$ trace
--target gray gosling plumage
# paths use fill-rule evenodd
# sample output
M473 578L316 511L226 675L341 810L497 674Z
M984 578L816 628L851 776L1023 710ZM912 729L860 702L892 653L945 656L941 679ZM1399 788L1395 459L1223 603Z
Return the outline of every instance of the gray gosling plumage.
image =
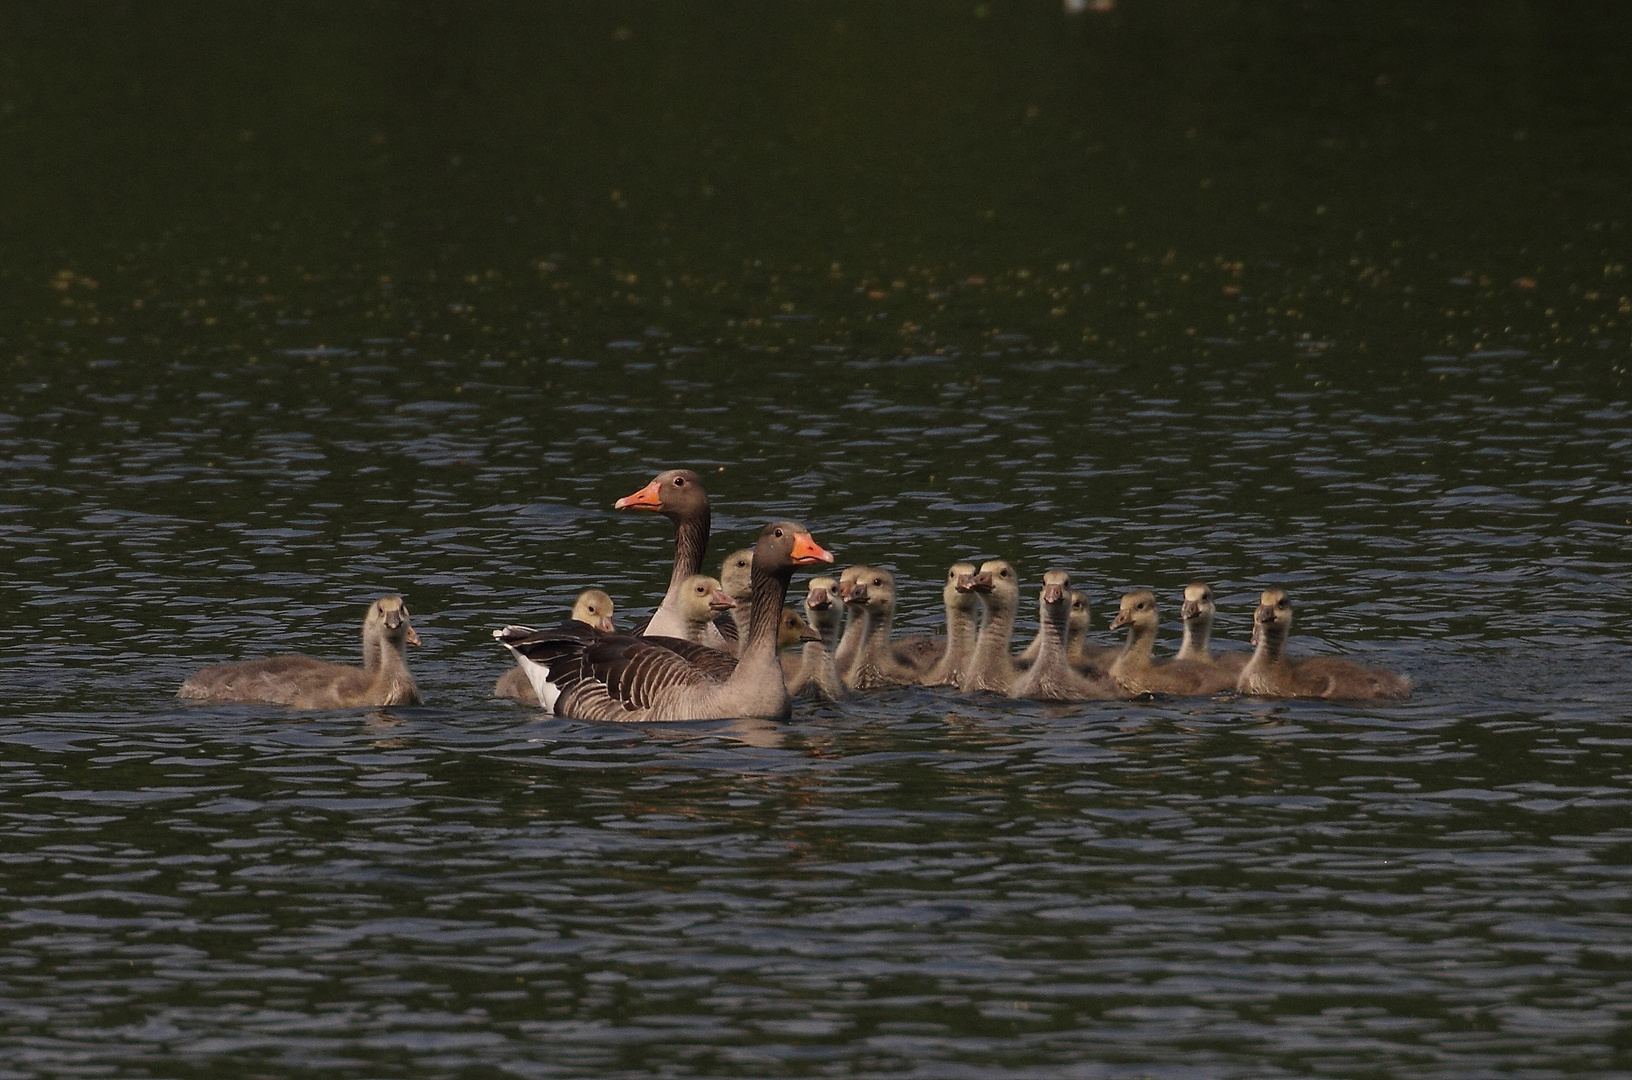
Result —
M1288 595L1279 588L1264 589L1254 616L1254 654L1241 672L1236 686L1240 693L1262 697L1288 697L1351 700L1400 699L1410 695L1411 679L1380 669L1367 668L1343 659L1328 657L1288 659L1283 651L1292 624L1292 608Z
M406 662L405 646L421 644L410 622L408 610L401 596L387 595L370 604L362 629L363 667L331 663L299 654L205 667L182 684L177 696L193 701L277 704L307 710L417 704L423 700Z

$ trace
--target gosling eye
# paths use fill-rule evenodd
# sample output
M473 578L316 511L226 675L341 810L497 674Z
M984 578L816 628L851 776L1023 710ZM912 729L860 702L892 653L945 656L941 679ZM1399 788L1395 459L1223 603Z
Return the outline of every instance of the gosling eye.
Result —
M875 577L872 582L872 585L877 586L882 586L882 579Z

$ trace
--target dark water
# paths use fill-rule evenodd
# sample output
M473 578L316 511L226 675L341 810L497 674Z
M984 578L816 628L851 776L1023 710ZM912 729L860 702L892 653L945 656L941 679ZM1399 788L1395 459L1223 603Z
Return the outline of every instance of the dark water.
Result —
M1067 21L1052 4L291 6L0 12L0 565L0 1076L351 1076L1546 1077L1632 1070L1631 582L1632 282L1626 275L1632 165L1632 19L1617 5L1123 2L1115 13ZM650 609L667 577L664 523L609 509L662 466L704 470L716 499L714 562L772 517L798 517L844 562L889 564L904 582L904 621L933 628L940 576L954 558L1009 556L1031 586L1058 563L1092 594L1097 640L1122 590L1214 583L1223 637L1242 644L1258 589L1280 583L1298 601L1297 649L1352 655L1414 676L1414 699L1385 708L1224 700L1051 707L912 690L797 710L791 722L615 728L545 720L487 696L506 663L490 628L558 616L584 584L606 586L626 620ZM271 708L180 708L174 687L201 664L286 650L349 656L365 603L405 591L426 644L413 655L425 707L296 717Z

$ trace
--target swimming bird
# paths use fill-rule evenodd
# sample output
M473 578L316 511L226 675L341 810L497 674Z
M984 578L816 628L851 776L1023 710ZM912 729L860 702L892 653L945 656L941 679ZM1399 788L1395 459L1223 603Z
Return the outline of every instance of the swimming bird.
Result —
M601 721L671 721L726 718L776 718L788 715L789 700L776 650L786 589L795 566L832 562L832 556L799 524L784 520L767 525L760 534L753 559L751 613L747 637L740 660L680 639L598 635L586 628L539 632L514 625L494 632L494 636L522 661L546 709L558 716Z
M977 641L980 601L971 584L978 571L972 563L958 561L949 568L942 595L947 614L947 631L945 648L937 662L922 676L922 686L959 686L972 661Z
M401 596L387 595L370 604L362 629L363 667L355 667L323 661L303 655L284 656L205 667L182 684L178 697L194 701L279 704L298 709L334 709L421 703L422 697L406 664L405 645L421 643L411 624L408 610Z
M1210 636L1215 613L1212 591L1206 583L1194 582L1185 587L1181 612L1183 623L1183 642L1175 659L1215 665L1236 678L1247 662L1249 655L1238 651L1222 651L1216 654L1210 649Z
M1052 569L1044 573L1044 584L1039 596L1039 647L1033 663L1016 677L1010 691L1011 697L1060 702L1115 699L1124 696L1115 683L1105 676L1090 677L1076 670L1069 661L1067 636L1071 617L1072 597L1069 574L1061 569Z
M614 605L608 594L596 588L582 590L575 602L569 618L594 628L603 633L612 633L614 629L613 617ZM520 664L513 667L497 680L493 692L494 696L534 706L541 704Z
M697 473L684 469L671 469L660 473L642 489L615 502L614 509L634 509L656 512L668 517L674 526L675 551L669 586L659 607L645 626L636 632L643 635L683 637L686 629L681 609L681 585L687 578L700 572L709 537L711 514L708 494ZM712 647L729 649L724 637L715 631L708 642Z
M837 599L839 584L835 577L819 576L809 579L804 604L806 620L818 637L804 646L798 668L786 679L790 694L828 700L837 700L845 696L846 692L836 667L834 658L842 616L841 604Z
M971 582L971 588L977 595L984 609L984 621L979 631L974 655L959 688L966 693L984 690L1008 694L1017 673L1009 649L1017 612L1019 593L1017 576L1014 567L1004 559L985 561Z
M748 619L748 603L751 596L751 565L753 548L744 548L731 553L723 560L719 580L723 589L738 605L729 612L729 618L720 620L719 628L729 644L731 653L735 654L745 636Z
M1236 687L1242 693L1262 697L1288 697L1357 700L1404 698L1410 694L1411 679L1380 669L1367 668L1343 659L1328 657L1288 659L1283 652L1292 621L1292 609L1289 597L1281 588L1264 589L1254 616L1253 644L1256 650L1241 672Z
M1113 630L1124 626L1128 627L1127 643L1122 653L1108 668L1109 677L1129 695L1155 693L1182 696L1204 696L1233 688L1234 681L1230 674L1216 667L1187 660L1174 660L1158 665L1152 660L1152 652L1159 623L1155 595L1148 590L1139 590L1123 596L1118 614L1111 624Z
M887 569L873 567L854 582L846 600L846 604L859 611L864 621L864 637L855 661L842 676L845 686L854 692L901 685L917 685L921 679L922 670L903 657L898 647L905 651L914 647L891 641L896 594L894 577Z

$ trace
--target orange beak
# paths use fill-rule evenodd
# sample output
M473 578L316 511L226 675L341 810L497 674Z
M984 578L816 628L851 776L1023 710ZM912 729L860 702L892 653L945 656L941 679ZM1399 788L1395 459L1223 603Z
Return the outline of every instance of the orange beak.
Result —
M639 509L656 511L661 509L661 491L656 479L635 493L617 500L614 505L614 509Z
M834 559L831 553L820 546L808 532L795 533L794 544L791 554L791 561L796 565L807 565L815 563L832 563Z
M419 646L423 643L416 631L409 625L406 637L407 644Z

